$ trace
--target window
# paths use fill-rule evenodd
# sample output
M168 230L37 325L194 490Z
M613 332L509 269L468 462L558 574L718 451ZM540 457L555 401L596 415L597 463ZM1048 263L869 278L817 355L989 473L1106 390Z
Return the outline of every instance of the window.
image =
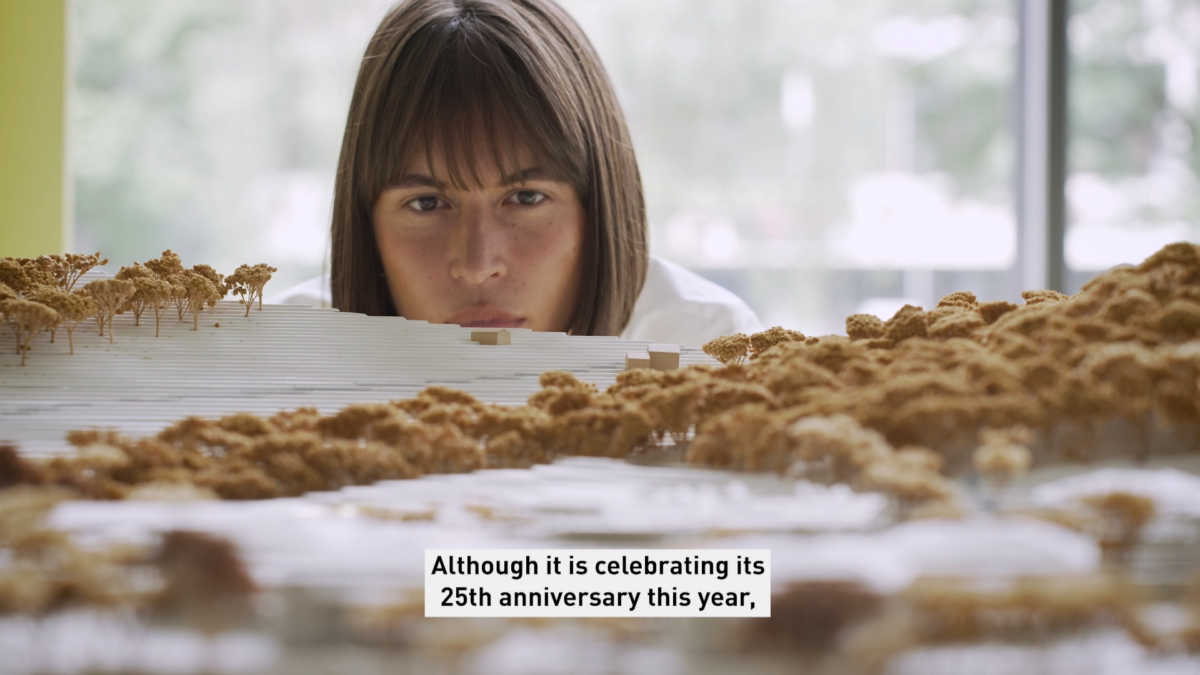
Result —
M74 87L71 105L71 152L74 168L77 249L102 250L114 261L146 260L171 247L184 256L185 263L205 262L229 272L242 263L269 262L280 269L271 285L278 290L320 273L326 254L334 172L358 60L377 23L391 3L386 0L175 0L74 0L71 10Z
M1137 262L1168 242L1200 239L1200 146L1196 142L1200 117L1200 3L1183 1L1074 0L1069 30L1071 61L1069 173L1066 190L1069 218L1064 251L1073 289L1095 272L1122 263Z
M863 310L889 317L907 301L928 307L944 293L965 288L993 298L1008 291L1004 284L1017 253L1012 188L1014 145L1008 120L1018 37L1012 1L852 2L754 1L568 0L563 3L587 30L611 73L629 120L646 186L653 252L701 273L745 297L768 325L780 324L814 334L842 332L846 315Z

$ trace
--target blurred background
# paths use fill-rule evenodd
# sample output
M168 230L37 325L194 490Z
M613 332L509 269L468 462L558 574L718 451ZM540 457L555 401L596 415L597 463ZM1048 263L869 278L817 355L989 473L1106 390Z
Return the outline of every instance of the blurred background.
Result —
M887 318L906 301L930 307L943 293L969 289L985 299L1017 299L1040 248L1023 245L1022 237L1050 237L1049 251L1064 267L1052 284L1069 293L1098 270L1139 260L1169 241L1200 238L1200 100L1200 0L1073 0L1060 20L1027 16L1030 3L1005 0L563 0L603 57L628 118L645 181L653 251L744 296L765 321L814 334L841 332L845 315L862 310ZM74 250L101 250L117 261L146 260L168 247L227 271L244 262L279 266L275 291L320 273L326 262L333 176L358 59L391 0L68 0L68 145ZM1049 116L1049 134L1031 124L1030 82L1065 88L1065 109ZM1053 222L1030 231L1030 207L1040 190ZM1051 169L1044 175L1029 158L1049 157ZM1050 47L1039 61L1030 39Z

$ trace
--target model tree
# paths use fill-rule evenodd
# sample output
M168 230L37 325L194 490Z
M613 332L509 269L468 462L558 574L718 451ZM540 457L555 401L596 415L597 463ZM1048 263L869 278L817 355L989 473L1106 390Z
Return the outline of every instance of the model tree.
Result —
M207 279L217 288L221 298L225 297L226 293L224 285L224 275L219 274L213 267L205 264L196 264L191 269L192 272L199 274Z
M803 341L807 339L805 335L797 331L785 329L780 326L776 326L764 331L756 333L749 336L751 351L755 358L775 345L785 342Z
M187 295L186 278L187 269L183 272L170 276L167 280L171 287L171 292L169 298L169 304L175 308L178 320L182 322L187 311Z
M100 334L104 335L104 326L108 325L110 344L113 343L113 334L112 319L124 306L136 290L133 282L112 278L93 281L84 286L84 290L90 295L97 305L96 318L100 328Z
M186 271L179 256L169 249L164 251L160 257L145 261L144 266L154 272L158 278L171 284L174 288L168 299L170 303L176 307L179 320L182 321L185 310L185 292L181 275Z
M154 312L156 323L156 338L160 335L161 316L163 312L175 298L175 288L169 282L154 276L137 278L133 280L136 290L135 295L141 297L145 307L151 308Z
M133 310L133 325L142 325L142 314L146 309L146 301L137 290L137 280L155 276L154 272L140 264L134 263L120 269L114 278L133 283L134 291L122 309Z
M95 315L98 310L98 305L91 297L79 292L65 294L54 308L59 312L68 333L69 351L73 356L73 332L81 323Z
M1083 530L1095 537L1100 545L1102 553L1110 562L1128 565L1131 551L1138 544L1144 528L1157 514L1157 504L1152 498L1127 492L1118 491L1109 493L1089 495L1082 500L1088 516Z
M227 293L226 287L224 283L225 277L210 266L205 264L197 264L192 267L190 271L203 277L209 281L215 290L215 297L210 297L202 304L211 307L215 307L216 302L226 297ZM189 307L189 311L193 311L193 314L200 311Z
M7 317L4 310L4 301L15 299L19 297L15 291L5 283L0 282L0 329L3 329L4 325L7 321Z
M271 279L273 273L278 270L264 263L252 266L243 264L236 269L234 273L225 278L226 288L239 298L246 306L246 316L248 317L251 308L257 298L260 312L262 307L263 289L266 283Z
M79 279L94 267L108 264L108 259L102 259L99 251L92 255L70 253L62 255L41 256L49 262L48 267L57 280L60 289L70 292Z
M160 279L167 280L171 277L184 271L180 257L172 251L168 249L162 253L161 257L155 259L147 260L144 265L156 274Z
M22 265L17 259L11 258L0 258L0 282L14 292L20 294L30 290L31 282Z
M110 343L114 342L113 317L127 310L132 311L137 326L145 310L153 310L155 317L155 337L161 336L161 316L173 303L182 322L186 313L193 315L193 330L198 330L199 314L205 307L213 307L232 290L249 309L256 300L261 308L263 301L263 288L277 269L266 264L242 265L228 279L209 265L201 264L186 269L179 255L167 249L157 258L121 267L115 277L99 279L86 284L84 288L72 291L82 277L95 267L110 262L99 253L85 254L44 255L34 258L0 257L0 330L9 322L17 339L17 353L24 353L34 336L44 330L51 331L51 342L55 341L57 327L66 327L72 355L74 330L89 317L95 319L101 336L108 330ZM31 308L26 304L7 305L8 301L39 304L52 314Z
M1034 435L1028 428L1019 425L1003 429L983 429L979 433L982 443L973 454L973 464L991 491L991 501L997 505L1005 490L1014 478L1027 472L1032 464L1032 455L1028 446L1034 441Z
M59 294L63 292L56 286L43 286L37 287L31 292L26 295L24 299L40 303L58 311L58 308L54 306ZM54 343L56 338L56 332L59 324L50 327L50 343Z
M47 306L59 313L61 325L67 330L70 350L73 356L73 332L83 321L94 316L97 310L97 304L92 298L79 292L70 293L58 288L42 287L31 296L32 300ZM52 342L57 325L51 328Z
M47 256L40 256L36 258L17 258L16 260L22 267L29 282L29 286L26 293L30 292L40 286L58 286L58 280L55 273L56 266L53 260Z
M187 308L193 315L193 329L198 331L198 318L199 314L205 306L215 306L217 301L224 295L223 287L217 287L207 276L192 270L187 270L180 276L180 281L185 293L184 298Z
M717 338L701 346L703 351L726 365L744 363L751 350L751 341L749 336L741 333Z
M13 325L13 329L17 336L17 345L22 357L21 366L25 365L27 352L35 336L43 331L54 328L60 322L60 316L56 311L38 302L20 299L11 299L0 302L0 310Z

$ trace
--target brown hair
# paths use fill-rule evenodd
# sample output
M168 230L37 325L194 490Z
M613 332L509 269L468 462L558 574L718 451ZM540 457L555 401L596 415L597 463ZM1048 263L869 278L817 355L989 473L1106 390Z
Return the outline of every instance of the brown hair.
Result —
M586 211L582 282L571 332L578 335L616 335L626 326L645 280L648 263L644 200L635 157L622 113L598 56L575 22L551 0L407 0L394 7L381 22L364 55L352 97L336 180L332 229L331 288L334 308L371 315L396 315L370 218L375 201L386 187L396 182L414 154L423 149L430 161L435 148L443 149L450 181L459 187L480 181L471 148L487 147L504 174L513 173L518 143L526 145L547 175L574 185Z

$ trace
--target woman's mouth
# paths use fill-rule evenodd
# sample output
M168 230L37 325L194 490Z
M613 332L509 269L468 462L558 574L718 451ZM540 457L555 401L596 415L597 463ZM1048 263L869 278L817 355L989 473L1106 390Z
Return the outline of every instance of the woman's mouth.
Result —
M486 307L476 307L458 312L446 319L445 323L459 325L463 327L482 328L518 328L525 327L529 323L525 318L497 309Z

